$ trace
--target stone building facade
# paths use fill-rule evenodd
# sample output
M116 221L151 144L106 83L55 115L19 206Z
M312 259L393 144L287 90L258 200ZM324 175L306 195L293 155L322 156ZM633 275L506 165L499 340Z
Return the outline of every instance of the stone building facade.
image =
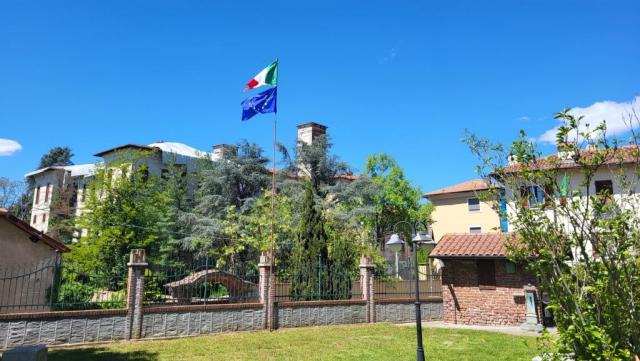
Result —
M119 160L124 151L143 151L149 154L143 161L150 175L163 176L168 170L170 165L182 168L184 176L196 172L200 159L209 159L213 161L217 161L224 158L225 154L235 153L235 145L223 144L214 145L211 152L202 151L183 143L159 141L148 145L136 144L124 144L93 154L101 160L94 164L82 164L67 166L52 166L36 170L25 175L33 186L33 195L32 213L30 217L30 225L41 232L48 232L51 218L54 214L80 216L83 212L89 183L93 180L98 167ZM318 137L325 134L327 127L317 123L311 122L297 126L297 137L298 143L310 144ZM347 181L351 181L356 177L350 176L340 176ZM195 182L188 182L189 189L195 189ZM61 241L69 242L73 240L65 239ZM61 197L64 202L57 202Z

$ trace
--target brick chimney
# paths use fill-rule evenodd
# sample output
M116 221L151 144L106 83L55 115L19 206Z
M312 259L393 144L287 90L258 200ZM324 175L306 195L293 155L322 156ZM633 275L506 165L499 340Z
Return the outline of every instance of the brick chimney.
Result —
M229 154L235 155L237 153L237 149L235 145L227 144L219 144L213 146L212 153L213 160L219 160L223 159Z
M297 126L298 129L297 138L298 143L312 144L314 139L319 136L326 134L327 126L322 125L314 122L309 122Z

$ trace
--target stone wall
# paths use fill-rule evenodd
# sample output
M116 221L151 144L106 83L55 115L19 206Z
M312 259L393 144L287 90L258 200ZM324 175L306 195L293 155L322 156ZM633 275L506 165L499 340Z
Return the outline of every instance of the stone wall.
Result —
M401 323L406 322L415 322L415 307L414 300L410 299L389 299L376 301L375 307L376 309L376 321L381 322ZM439 298L433 298L421 301L421 319L423 322L434 321L441 321L443 318L443 314L442 300Z
M127 308L117 310L100 310L48 312L0 315L0 350L19 346L36 344L57 345L77 344L123 340L127 338ZM264 329L265 312L261 303L242 304L179 306L147 307L143 309L141 338L154 338L193 336L224 332L256 330ZM277 328L283 328L326 325L367 323L367 302L362 300L281 302L276 304L275 323ZM414 305L411 299L390 300L377 301L375 305L376 318L380 322L414 322ZM442 301L434 298L426 301L422 304L422 321L442 320Z
M6 349L24 345L44 344L49 345L58 345L123 340L125 336L126 324L126 310L95 310L89 311L50 312L42 313L6 315L1 315L0 322L0 349Z
M518 268L515 273L506 273L505 260L498 260L494 261L496 282L495 289L480 289L478 282L478 271L475 261L450 260L446 261L446 265L442 272L442 285L444 310L443 314L445 322L462 324L485 325L519 325L525 321L524 286L528 283L529 275Z
M153 308L145 309L142 324L142 338L192 336L213 333L236 331L257 330L263 329L264 312L261 304L232 304L228 305L184 306Z
M281 328L311 326L343 324L367 323L366 310L367 302L358 300L345 300L343 301L316 301L294 302L283 302L276 304L276 317L275 324L277 328Z

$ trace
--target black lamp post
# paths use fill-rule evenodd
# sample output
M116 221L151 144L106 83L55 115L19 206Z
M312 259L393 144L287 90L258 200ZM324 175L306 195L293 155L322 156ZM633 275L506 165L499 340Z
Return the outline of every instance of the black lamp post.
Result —
M415 271L415 314L416 324L417 340L416 361L425 361L422 336L421 317L421 305L419 291L419 273L417 251L418 244L435 244L429 232L417 232L416 229L416 224L406 221L399 221L394 226L394 232L397 225L402 223L407 224L411 227L412 233L412 248L414 257ZM391 236L399 238L399 236L395 233Z

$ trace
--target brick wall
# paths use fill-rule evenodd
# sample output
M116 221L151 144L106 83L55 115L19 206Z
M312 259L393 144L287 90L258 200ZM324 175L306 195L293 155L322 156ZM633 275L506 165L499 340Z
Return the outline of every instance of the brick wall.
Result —
M443 316L445 322L462 324L485 325L519 325L524 322L526 313L523 288L529 281L530 275L518 267L515 273L506 273L506 260L498 260L494 261L496 285L495 289L480 289L478 282L478 272L475 260L448 260L442 272Z

